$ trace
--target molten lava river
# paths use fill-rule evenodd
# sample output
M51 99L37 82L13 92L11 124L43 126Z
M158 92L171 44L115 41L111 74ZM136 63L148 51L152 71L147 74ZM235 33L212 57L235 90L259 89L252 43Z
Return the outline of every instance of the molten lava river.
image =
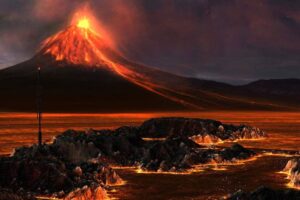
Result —
M287 161L291 158L284 154L280 155L264 154L256 159L237 165L233 165L227 166L223 169L208 168L204 170L200 170L190 174L172 174L138 173L133 169L116 169L120 176L126 181L126 185L117 186L110 192L110 196L115 199L182 199L214 199L219 198L229 193L242 189L247 191L252 190L262 185L268 186L274 188L286 188L287 181L284 174L277 173L283 169ZM300 113L251 112L199 112L195 113L156 113L114 114L44 114L44 130L45 140L51 143L51 138L65 130L71 128L77 130L83 130L89 128L99 129L108 128L115 128L124 125L140 125L144 120L155 117L168 116L176 116L206 118L219 120L225 123L242 124L247 124L258 127L268 133L269 138L263 140L251 141L238 141L244 146L257 149L295 150L299 151L300 137ZM0 151L2 155L10 153L15 147L23 145L29 145L36 142L36 116L32 113L0 113Z

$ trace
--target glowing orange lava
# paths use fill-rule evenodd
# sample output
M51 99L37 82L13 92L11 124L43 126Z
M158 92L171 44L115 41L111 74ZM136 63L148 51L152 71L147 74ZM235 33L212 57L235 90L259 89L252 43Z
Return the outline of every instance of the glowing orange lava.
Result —
M176 97L170 95L166 92L161 92L168 89L167 88L163 88L159 85L152 82L145 75L134 70L126 63L130 63L126 59L109 47L111 43L109 37L102 33L99 29L102 30L98 25L97 21L89 11L75 13L70 26L66 29L50 37L43 42L41 49L40 54L45 55L49 55L57 61L69 64L80 65L86 67L98 67L107 69L123 77L133 83L161 96L184 105L191 107L195 107L194 105Z
M87 17L83 17L85 18L79 20L77 24L77 27L87 29L91 28L90 27L90 22L88 18Z
M55 58L56 61L61 61L66 62L72 64L79 64L88 66L95 65L105 64L109 65L105 61L104 56L100 50L107 47L106 46L104 39L91 28L91 23L87 17L83 17L74 25L69 26L66 30L60 32L44 41L41 50L44 55L50 55Z
M158 82L154 82L147 72L148 70L153 71L141 65L132 63L113 49L109 47L113 44L110 38L105 32L102 26L100 26L98 20L93 15L90 9L86 8L82 8L74 14L69 27L62 31L61 31L45 40L42 44L39 54L45 56L43 55L51 56L55 61L67 64L79 65L82 67L95 67L107 69L121 76L131 82L147 90L172 101L190 108L201 109L202 107L179 97L183 96L187 96L189 99L194 97L176 90L164 86Z

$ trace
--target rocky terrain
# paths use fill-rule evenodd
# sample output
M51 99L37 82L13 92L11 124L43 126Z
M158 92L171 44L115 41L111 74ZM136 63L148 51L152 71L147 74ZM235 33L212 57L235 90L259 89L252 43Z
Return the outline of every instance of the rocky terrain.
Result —
M176 137L181 136L188 137L197 143L203 144L204 143L214 143L228 140L233 141L241 139L257 139L267 137L267 134L259 129L259 128L243 125L236 126L228 124L224 124L218 121L207 119L178 118L156 118L144 122L139 128L139 133L141 137L157 138L172 137Z
M13 156L0 158L0 175L1 177L0 186L11 189L17 194L25 194L26 198L30 199L38 195L63 198L67 200L82 197L95 197L95 199L105 199L106 195L106 190L109 185L120 184L122 183L122 179L106 164L95 160L87 160L84 162L70 162L68 158L65 154L58 154L57 150L51 145L45 145L41 147L34 146L27 148L23 148L17 149Z
M98 155L97 159L112 165L125 166L136 166L148 171L184 171L197 164L215 163L234 162L239 159L246 159L256 154L249 150L248 150L237 144L234 145L230 148L210 148L212 149L203 148L191 140L185 137L171 137L161 141L145 141L134 132L138 129L131 127L122 127L114 131L104 130L99 131L91 130L86 133L82 132L68 131L57 137L53 144L59 152L66 152L67 155L76 155L76 159L91 159Z
M287 177L290 181L289 186L297 188L300 188L300 159L293 159L288 161L284 169L283 168L283 172L287 174L289 176Z
M17 191L17 192L10 189L8 189L0 188L0 200L36 200L36 198L30 193L23 191Z
M116 166L137 167L139 171L152 172L172 172L181 173L193 169L193 165L234 163L240 160L248 159L255 155L253 151L246 149L237 143L229 148L213 147L202 146L194 140L193 136L209 136L224 140L235 140L239 138L252 138L264 137L265 133L258 129L246 126L240 126L226 125L216 121L210 120L175 118L160 118L150 120L137 127L124 126L114 130L95 130L79 131L69 130L57 136L52 144L45 144L40 147L34 145L30 147L23 147L16 149L12 156L0 158L0 188L9 188L9 190L3 189L0 199L4 199L11 195L10 199L33 199L38 195L67 199L105 199L107 190L114 185L121 185L123 181L110 166ZM164 136L164 140L145 140L144 137L153 138Z
M193 137L205 136L218 138L221 140L234 140L238 138L253 138L264 137L266 134L258 129L246 126L238 126L226 125L216 121L210 120L175 118L159 118L147 121L138 127L130 127L126 126L113 130L90 130L86 132L81 132L69 130L56 138L53 145L59 152L59 154L66 154L70 158L72 162L76 162L97 157L101 161L106 162L112 165L123 166L135 166L147 171L184 171L197 164L220 163L234 162L239 159L247 159L254 155L255 153L236 144L229 148L203 148ZM144 140L145 137L150 138L165 137L164 140Z
M233 194L225 198L225 199L230 200L296 200L300 199L300 191L294 190L276 190L265 187L261 187L251 192L245 192L241 190L240 190Z

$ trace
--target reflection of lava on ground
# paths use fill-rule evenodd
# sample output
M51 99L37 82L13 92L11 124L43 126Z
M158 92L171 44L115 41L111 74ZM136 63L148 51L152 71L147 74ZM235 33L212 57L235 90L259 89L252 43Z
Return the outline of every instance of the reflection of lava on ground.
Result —
M249 148L257 150L260 156L250 162L233 164L229 163L216 165L214 164L199 166L198 171L188 175L176 175L149 173L136 173L136 168L125 168L116 166L116 169L121 177L128 182L125 185L114 188L117 189L110 195L120 199L141 199L147 194L152 194L146 199L182 197L182 196L201 199L216 198L235 191L239 189L247 190L253 190L262 184L277 189L282 189L287 187L289 182L286 178L286 174L279 173L285 166L288 160L296 156L278 150L295 151L299 151L300 133L300 113L294 113L252 112L238 112L234 113L224 112L203 112L201 113L160 113L126 114L45 114L44 118L45 122L44 132L47 139L67 129L72 128L79 130L83 130L91 127L96 129L109 128L115 128L124 125L137 125L149 118L164 116L179 116L205 118L213 118L226 123L243 124L249 124L260 128L268 133L269 137L264 140L242 140L238 142ZM2 113L0 116L0 133L1 153L9 153L13 147L19 146L24 143L31 144L35 142L35 114ZM227 142L220 144L220 146L225 146ZM241 164L237 166L234 164Z
M265 185L277 189L282 188L286 188L286 184L288 184L288 180L284 179L285 175L276 173L279 170L283 168L288 159L276 156L262 156L245 164L237 166L235 165L228 165L224 171L221 166L220 170L216 169L211 166L201 171L190 174L179 175L175 174L162 174L148 173L137 173L133 170L117 170L119 174L127 180L128 180L127 187L119 188L118 189L114 196L121 199L139 199L147 191L151 192L151 197L145 199L161 198L162 197L166 199L169 198L180 197L202 199L218 199L226 194L234 192L242 188L246 190L254 190L260 185Z

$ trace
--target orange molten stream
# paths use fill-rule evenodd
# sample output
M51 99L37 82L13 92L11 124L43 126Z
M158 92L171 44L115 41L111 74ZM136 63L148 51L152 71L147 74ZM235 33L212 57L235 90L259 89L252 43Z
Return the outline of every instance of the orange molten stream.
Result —
M171 87L164 84L164 82L158 81L146 72L147 70L140 69L140 65L131 63L114 51L107 45L107 41L102 35L95 31L96 29L94 25L98 23L97 22L90 12L85 11L84 13L78 13L78 15L74 15L72 25L66 29L49 38L44 41L40 52L45 55L50 55L57 61L65 62L70 64L81 65L85 67L96 67L108 69L114 72L135 84L166 98L172 101L193 109L203 109L200 105L193 103L193 100L210 101L209 99L202 99L197 95L187 92L184 90L179 90L175 87ZM271 105L276 106L275 104L271 104L267 102L263 103L252 101L242 98L227 96L214 92L202 90L201 93L208 97L231 102L265 105Z
M66 61L70 63L74 64L95 65L104 64L105 60L104 55L99 51L106 46L103 39L95 32L91 29L89 21L86 17L78 21L77 25L72 25L65 30L60 32L53 36L47 39L43 43L42 50L45 54L49 54L53 56L57 61Z
M106 43L103 37L94 30L90 20L86 17L82 17L76 21L78 22L70 26L65 30L59 32L55 35L50 37L43 42L41 50L41 53L45 55L50 55L55 58L56 61L66 62L71 64L82 65L89 67L95 67L106 68L120 75L130 81L146 89L173 101L193 107L195 106L183 100L165 93L161 92L161 89L167 90L167 89L151 82L144 74L131 70L129 66L114 60L109 56L112 51Z
M49 55L55 58L55 60L77 65L83 65L87 67L100 67L109 69L118 74L134 82L136 82L131 78L141 76L130 70L122 65L115 62L106 56L107 52L111 51L105 40L96 32L92 29L90 21L86 16L78 20L77 24L69 26L67 29L60 32L55 35L50 37L43 42L41 50L42 54Z

